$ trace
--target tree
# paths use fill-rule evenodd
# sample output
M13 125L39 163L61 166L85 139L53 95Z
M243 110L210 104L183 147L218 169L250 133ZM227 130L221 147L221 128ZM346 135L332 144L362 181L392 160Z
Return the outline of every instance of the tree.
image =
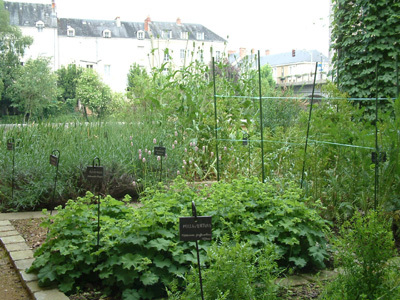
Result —
M66 67L64 66L56 71L58 76L57 81L58 88L60 89L59 99L64 105L67 109L66 110L70 112L74 110L77 105L76 92L77 82L82 72L82 67L77 66L74 64L70 64Z
M15 78L21 65L21 60L24 54L25 49L32 44L33 41L31 37L27 37L23 36L19 28L9 25L9 13L5 10L3 1L0 0L0 83L0 107L3 114L7 113L12 102L11 97L10 89L16 78Z
M392 97L396 97L396 77L395 62L400 53L400 2L396 0L377 0L373 1L361 0L333 0L332 47L335 52L333 57L334 71L338 85L342 92L346 92L352 97ZM378 68L378 82L376 82L376 64Z
M76 92L76 97L81 103L84 107L84 112L86 116L86 107L90 108L94 112L96 113L98 117L102 116L108 105L111 101L112 96L111 89L101 81L98 74L92 69L88 68L89 69L83 69L81 75L77 81Z
M135 63L131 65L128 75L128 83L127 92L128 90L127 96L131 99L136 99L143 103L146 97L146 95L151 87L151 79L144 68Z
M50 59L46 58L38 58L34 60L28 60L25 65L20 69L15 82L11 88L13 97L12 100L12 106L17 107L20 111L24 113L25 117L43 117L45 111L57 106L57 92L56 75L51 70L49 63L50 63Z

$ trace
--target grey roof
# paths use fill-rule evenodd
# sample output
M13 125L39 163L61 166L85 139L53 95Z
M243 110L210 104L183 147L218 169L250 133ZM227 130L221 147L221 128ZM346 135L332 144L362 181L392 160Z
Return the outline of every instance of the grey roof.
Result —
M304 62L322 62L328 62L328 58L320 52L316 50L309 50L311 51L303 50L295 50L295 56L293 57L291 52L282 53L263 56L260 57L261 66L268 64L272 66L276 66L292 64Z
M23 26L32 27L36 26L36 22L40 21L44 22L46 27L57 27L55 22L52 23L52 9L51 4L27 3L14 2L10 2L4 1L4 5L5 9L9 11L10 15L10 23L11 25L23 27Z
M58 18L58 34L66 36L68 27L75 29L75 36L92 37L102 37L104 30L111 30L111 37L126 38L137 38L137 32L144 29L144 22L129 22L121 21L121 26L118 28L116 20L94 20L88 19ZM5 2L5 7L10 13L10 21L11 25L20 26L35 26L36 22L40 20L44 22L46 27L51 27L51 17L52 11L51 4L43 4L14 2ZM197 33L204 33L204 41L208 41L227 42L222 38L201 24L184 23L178 24L175 22L150 22L149 27L153 36L162 38L163 31L171 31L172 39L177 40L181 40L181 32L188 32L188 36L189 40L197 40ZM145 38L149 38L149 32L145 32Z

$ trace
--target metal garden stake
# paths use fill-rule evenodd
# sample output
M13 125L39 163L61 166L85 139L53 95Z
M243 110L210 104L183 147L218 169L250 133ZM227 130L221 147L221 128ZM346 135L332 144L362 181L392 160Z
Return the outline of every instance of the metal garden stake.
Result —
M11 201L13 201L14 193L14 189L15 181L14 177L15 169L15 142L14 138L9 138L7 141L7 150L8 150L13 152L12 157L12 176L11 181L12 179L11 196Z
M59 161L60 155L60 151L58 150L53 150L51 155L50 156L50 163L51 165L56 167L55 174L54 185L53 189L52 202L52 207L50 213L50 215L52 215L54 204L55 195L57 183L58 175Z
M165 158L166 154L166 148L162 146L162 142L160 142L160 146L158 146L154 147L154 151L153 152L155 156L160 157L160 183L162 180L162 169L163 163L162 165L163 159L164 156Z
M201 295L202 300L204 300L203 288L201 272L200 257L198 245L198 240L211 240L212 236L212 216L202 216L198 217L195 204L192 200L192 213L193 217L181 217L179 226L180 230L180 240L185 241L195 241L196 243L197 260L199 272L199 279L200 283Z
M99 157L95 157L92 162L92 166L88 166L86 172L86 177L93 185L100 184L102 183L104 175L104 169L101 165ZM97 214L98 218L97 231L97 247L99 247L100 235L100 195L98 195L97 208ZM94 189L94 195L95 193L95 187Z

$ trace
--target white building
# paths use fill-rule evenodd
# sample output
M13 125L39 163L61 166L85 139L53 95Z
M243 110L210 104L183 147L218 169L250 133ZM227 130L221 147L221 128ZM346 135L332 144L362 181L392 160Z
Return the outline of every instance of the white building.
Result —
M152 22L149 16L143 22L129 22L123 21L118 17L114 20L101 20L57 18L56 4L54 0L50 4L4 1L4 7L9 11L11 25L18 26L24 35L33 36L34 43L26 52L24 60L44 56L51 58L54 70L72 64L95 69L102 77L104 82L108 84L113 90L121 92L125 90L130 66L135 62L149 71L154 67L161 67L164 63L168 63L163 67L176 69L188 64L192 60L198 59L208 63L213 55L216 59L225 53L226 40L217 35L202 25L183 23L179 18L174 22Z

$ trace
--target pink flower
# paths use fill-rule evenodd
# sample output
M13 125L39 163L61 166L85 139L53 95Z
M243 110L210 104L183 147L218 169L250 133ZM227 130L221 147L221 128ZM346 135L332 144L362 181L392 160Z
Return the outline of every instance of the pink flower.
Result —
M133 187L136 187L136 181L133 181L132 183Z
M157 142L155 137L153 140L154 145L155 144L157 143Z
M139 160L142 159L142 155L143 154L139 153Z
M193 145L191 141L190 143L190 147L194 146Z
M161 159L161 157L159 156L157 156L157 160L160 161Z
M180 171L178 169L177 171L177 175L180 175Z
M196 153L198 151L198 147L196 145L194 149L195 151Z
M204 145L202 148L203 152L205 152L206 148Z
M227 147L225 145L224 150L225 151L227 151Z
M175 132L175 136L177 137L178 136L178 132L176 130Z
M178 143L176 139L174 142L174 144L177 144Z
M131 146L133 146L133 142L131 142Z
M214 156L214 152L212 152L210 154L212 158Z
M192 162L193 161L189 160L189 164L192 164Z
M185 148L184 151L187 152L187 148Z
M186 168L184 167L186 166L182 166L182 169Z
M146 161L145 157L143 157L142 162L145 163Z
M149 150L148 153L149 157L151 154L151 150Z
M219 159L220 160L222 160L222 156L220 154Z
M138 151L140 155L142 152L142 150L140 149Z
M175 145L173 143L172 145L172 149L175 149Z
M146 147L144 152L147 152L147 148Z
M132 141L133 139L133 137L131 135L129 139Z
M186 160L183 160L183 164L186 165L187 164Z

